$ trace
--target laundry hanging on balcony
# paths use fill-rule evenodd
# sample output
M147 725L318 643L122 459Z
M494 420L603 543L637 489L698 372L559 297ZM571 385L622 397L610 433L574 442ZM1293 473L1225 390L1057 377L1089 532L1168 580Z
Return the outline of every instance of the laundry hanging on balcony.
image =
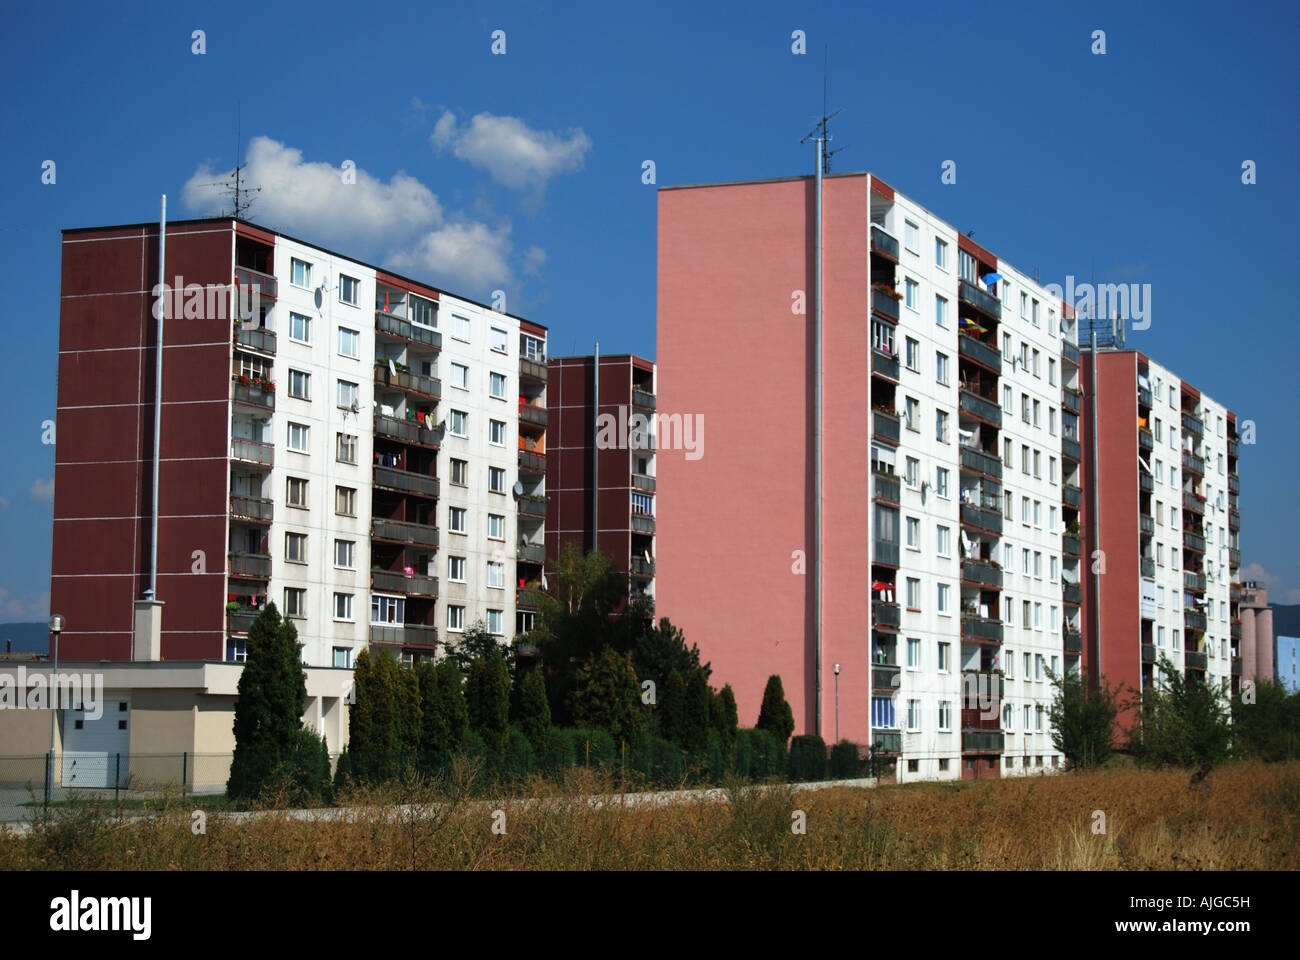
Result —
M966 317L960 317L962 332L987 333L987 329L976 322Z

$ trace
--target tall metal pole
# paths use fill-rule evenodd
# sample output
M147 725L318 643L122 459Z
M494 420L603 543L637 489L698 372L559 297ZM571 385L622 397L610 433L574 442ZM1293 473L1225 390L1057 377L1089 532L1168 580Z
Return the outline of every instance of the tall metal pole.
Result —
M166 288L165 265L166 197L165 193L161 199L159 242L159 266L158 279L160 302L157 307L156 335L155 392L153 438L152 489L150 568L150 582L146 594L146 599L155 600L157 595L158 542L159 532L159 489L164 328L164 320L169 298Z
M600 384L599 367L600 357L598 340L594 344L593 372L594 376L593 393L593 429L595 433L592 444L593 456L592 490L593 494L591 512L592 536L592 550L597 550L598 544L599 463L600 450L598 441L599 437L600 398L599 389Z
M1099 549L1100 528L1099 517L1099 475L1097 423L1098 419L1097 372L1098 355L1095 325L1090 323L1089 348L1090 360L1089 448L1092 468L1092 473L1087 479L1090 490L1088 526L1093 549ZM1092 650L1093 667L1090 686L1099 687L1102 668L1100 661L1101 605L1099 601L1100 591L1100 574L1090 555L1086 555L1083 560L1091 566L1093 585L1092 623L1089 640Z
M816 140L815 315L814 323L816 376L815 391L814 469L815 473L815 593L816 695L815 734L820 737L822 730L822 585L823 563L822 534L822 363L823 237L823 158L826 132L823 119L821 134Z

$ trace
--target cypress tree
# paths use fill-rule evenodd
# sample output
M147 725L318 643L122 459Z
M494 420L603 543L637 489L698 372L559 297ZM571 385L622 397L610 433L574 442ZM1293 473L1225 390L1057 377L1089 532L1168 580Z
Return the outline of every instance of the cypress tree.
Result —
M508 741L509 725L509 700L510 682L508 668L504 658L497 650L489 656L477 658L471 663L466 681L466 696L470 726L482 737L489 748L498 753L504 753Z
M771 733L784 748L793 732L795 725L792 709L785 698L781 679L779 675L771 675L766 684L756 728Z
M551 723L549 706L542 668L538 666L526 672L521 682L519 698L520 726L533 748L535 756L540 757L544 756Z

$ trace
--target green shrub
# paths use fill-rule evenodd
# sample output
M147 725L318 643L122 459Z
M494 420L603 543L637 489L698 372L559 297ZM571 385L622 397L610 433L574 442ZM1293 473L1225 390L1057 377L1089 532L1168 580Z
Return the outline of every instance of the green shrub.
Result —
M819 735L801 735L793 738L791 742L788 760L789 778L793 781L814 781L826 779L827 757L826 745Z
M506 748L504 758L504 772L509 776L519 778L525 777L532 773L536 766L534 750L527 736L520 728L513 726L508 731Z
M773 777L785 778L787 772L785 751L782 744L769 731L754 729L740 729L737 736L737 751L736 772L756 781L761 781ZM739 766L743 759L744 767Z
M646 735L627 750L627 770L643 775L651 786L674 786L682 783L685 773L685 759L682 750L675 744L663 737L655 735Z
M586 728L572 730L573 749L575 756L575 765L595 767L612 765L617 759L619 754L614 738L606 730Z
M830 778L835 779L853 779L859 777L859 746L847 740L842 740L832 748L830 758Z
M555 775L563 775L564 771L577 764L577 754L574 744L573 730L553 727L547 732L546 747L543 761L546 772Z

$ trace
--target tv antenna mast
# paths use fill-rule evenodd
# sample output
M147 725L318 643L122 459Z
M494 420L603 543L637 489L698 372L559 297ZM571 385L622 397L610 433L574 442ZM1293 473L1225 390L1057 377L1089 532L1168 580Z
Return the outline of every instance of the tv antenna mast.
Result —
M831 173L831 159L834 154L842 151L845 147L830 150L825 147L833 138L829 135L828 122L842 111L838 110L831 114L826 113L827 103L828 50L824 50L823 105L823 112L813 129L805 137L800 140L801 144L816 140L821 142L821 171L823 175Z
M261 187L249 187L244 184L243 171L246 165L240 162L242 143L242 110L237 107L237 136L235 157L236 164L230 175L223 181L216 181L204 185L215 187L223 187L231 197L231 215L236 219L251 219L248 212L252 204L252 199L248 194L260 192ZM224 208L220 215L227 215Z

